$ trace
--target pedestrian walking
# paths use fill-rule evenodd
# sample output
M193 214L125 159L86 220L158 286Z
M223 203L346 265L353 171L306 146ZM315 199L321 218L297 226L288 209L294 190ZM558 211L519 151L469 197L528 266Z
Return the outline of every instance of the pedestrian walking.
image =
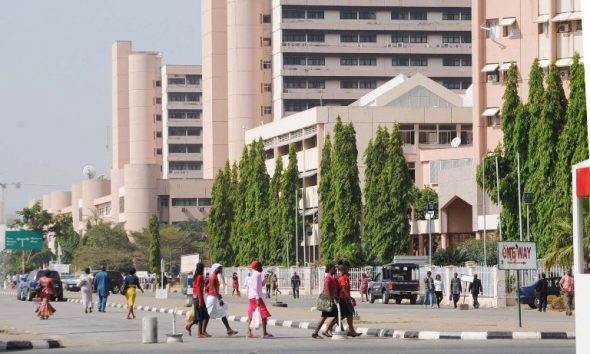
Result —
M236 296L239 297L241 296L239 288L239 281L238 276L236 272L234 272L232 276L232 296Z
M270 271L265 275L264 279L266 294L266 298L271 298L271 285L272 275L272 271Z
M38 297L41 298L41 303L37 315L41 320L46 320L55 313L55 309L53 307L50 303L51 298L54 296L54 284L52 279L50 270L44 270L44 276L39 279L39 283L38 285L39 289L38 293Z
M435 276L434 285L434 289L436 297L437 303L437 307L440 308L440 304L443 298L444 284L439 273Z
M185 328L190 336L192 336L191 329L194 324L197 324L198 328L198 338L207 338L211 336L207 332L207 328L210 317L206 305L204 297L204 266L203 262L199 262L196 266L195 273L192 286L193 290L192 299L193 297L193 320L191 323L187 324Z
M480 305L478 301L478 297L483 291L482 284L480 279L478 279L477 274L476 275L475 273L473 282L470 284L469 289L468 289L472 296L473 300L473 306L476 310L477 309L481 306Z
M321 317L312 335L313 338L320 339L324 338L319 335L319 332L328 317L333 319L331 321L322 333L323 336L328 337L332 337L331 331L337 321L338 313L337 307L335 303L338 289L338 283L334 277L336 274L336 266L330 263L326 265L325 270L326 275L324 280L324 284L322 293L329 298L332 303L332 311L322 311Z
M210 272L207 302L207 308L209 316L214 319L216 318L220 318L226 329L228 337L239 333L231 328L227 319L227 307L222 299L222 296L219 292L220 284L219 277L222 272L222 266L218 262L212 265Z
M431 271L427 271L427 275L424 280L425 290L425 294L424 307L426 308L427 304L430 304L431 309L434 305L434 278L433 280Z
M144 292L141 286L139 279L136 275L136 268L131 268L128 275L125 277L124 284L122 292L125 295L128 307L127 319L135 319L136 317L134 313L134 306L136 298L136 292L138 288L143 294Z
M271 277L272 286L273 296L274 294L275 298L278 298L278 295L283 293L279 290L278 283L278 277L277 275L273 273Z
M267 331L267 323L268 319L271 315L264 302L263 297L262 289L265 284L262 274L262 265L259 261L255 260L251 263L252 274L249 280L248 289L248 300L249 304L248 311L248 321L247 338L257 338L252 334L252 329L250 325L254 312L258 309L260 313L262 329L262 339L270 339L275 337Z
M361 302L369 301L368 300L368 287L369 279L366 273L363 272L359 281L359 287L361 298Z
M451 293L452 299L454 306L455 310L457 307L457 302L459 301L460 295L462 292L462 288L461 281L458 276L458 273L455 272L450 284L451 289Z
M541 312L546 312L547 303L548 289L548 284L545 273L542 273L539 280L536 285L535 288L535 296L538 300L538 311Z
M572 316L572 305L574 297L574 279L571 267L570 267L565 275L561 278L559 283L561 291L561 293L565 295L566 316Z
M293 298L297 299L298 297L299 299L299 289L301 282L301 280L297 272L294 272L293 276L291 278L291 283L293 294Z
M84 307L85 313L91 313L93 308L93 302L92 295L94 283L94 278L90 272L90 268L86 268L84 272L80 277L77 286L80 287L80 291L82 296L82 303Z
M348 326L348 336L355 337L362 335L356 332L353 322L354 308L356 305L355 299L351 296L350 292L351 288L349 276L349 265L348 261L344 261L339 263L339 275L338 279L339 291L339 307L341 318L346 318Z
M251 272L252 271L248 271L248 273L243 284L243 288L245 289L246 295L248 292L248 287L250 282Z
M109 275L106 271L106 266L102 265L101 270L95 276L96 291L99 298L98 311L104 313L111 286L111 280Z

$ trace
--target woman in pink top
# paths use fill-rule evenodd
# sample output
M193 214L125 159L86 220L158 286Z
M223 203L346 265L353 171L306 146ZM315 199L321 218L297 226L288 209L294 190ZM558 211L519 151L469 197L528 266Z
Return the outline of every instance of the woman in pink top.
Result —
M259 261L255 260L250 264L253 271L248 283L248 299L249 303L248 314L248 321L247 338L255 338L250 327L250 323L254 312L257 307L260 311L262 322L262 338L267 339L275 337L267 332L267 319L272 316L264 304L262 289L264 284L262 274L262 265Z
M52 279L50 270L45 270L44 276L39 279L40 294L38 295L42 300L37 316L44 321L54 314L55 310L49 301L54 295L54 284Z

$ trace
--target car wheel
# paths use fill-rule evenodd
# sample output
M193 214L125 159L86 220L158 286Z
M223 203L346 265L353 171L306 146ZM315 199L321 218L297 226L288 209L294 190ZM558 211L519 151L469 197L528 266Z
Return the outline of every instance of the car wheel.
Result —
M27 297L26 297L28 301L32 301L33 299L33 294L32 294L30 289L29 288L27 295Z
M401 304L402 303L402 299L400 298L396 298L395 300L396 304Z
M388 304L389 302L389 295L386 293L384 293L382 294L383 298L383 302L384 304Z
M375 297L373 293L371 292L369 295L369 301L370 303L374 303L375 301Z

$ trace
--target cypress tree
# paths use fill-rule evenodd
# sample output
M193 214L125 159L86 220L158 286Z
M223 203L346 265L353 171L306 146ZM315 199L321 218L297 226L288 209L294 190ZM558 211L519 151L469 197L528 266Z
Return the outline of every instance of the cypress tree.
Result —
M245 232L248 237L246 244L249 251L247 258L243 260L242 264L247 264L256 258L266 260L269 255L265 251L264 245L268 245L270 232L269 228L268 219L269 200L268 196L270 180L265 163L264 144L261 138L251 144L250 152L252 165L251 178L247 191L246 210L253 210L247 223Z
M513 63L509 69L506 76L505 83L506 88L503 97L503 102L501 114L502 116L502 130L504 134L504 139L505 157L509 162L516 161L516 155L519 150L518 143L519 138L515 136L515 129L517 118L517 112L521 106L521 102L518 93L518 72L516 67Z
M526 105L527 115L530 125L527 147L527 159L525 161L526 178L524 179L528 182L529 178L537 168L539 164L537 153L538 149L538 139L540 126L539 124L543 102L544 92L545 90L543 84L543 71L539 64L538 59L535 59L532 64L529 76L529 89L528 100Z
M362 202L357 162L358 154L356 143L356 133L352 124L348 123L335 130L335 137L332 173L333 180L334 206L334 216L336 236L336 244L335 257L348 260L353 264L358 264L361 260L358 258L360 254L360 223ZM339 116L337 120L337 125L342 124Z
M212 260L225 264L229 264L233 263L232 245L230 241L233 216L233 209L231 191L232 187L231 183L232 173L229 162L230 161L226 161L225 168L219 171L214 181L212 189L212 205L209 216L208 225L208 234Z
M321 257L324 263L334 261L335 230L334 221L334 202L332 190L332 146L330 136L328 133L325 138L322 150L322 156L320 166L319 199L320 205L320 244L320 251Z
M282 215L280 199L280 190L283 171L282 157L277 157L275 160L275 168L273 176L270 182L269 199L269 224L270 232L268 245L270 245L268 252L268 256L267 263L277 265L282 264L286 264L286 254L283 250L285 242L285 230L281 216Z
M363 242L365 250L370 250L373 254L381 245L381 243L386 235L383 235L384 229L378 216L384 207L379 201L380 197L384 191L383 179L381 177L388 159L388 149L390 137L386 128L382 127L378 127L374 141L370 140L364 155L365 161L365 170L364 205ZM378 254L378 258L381 259Z
M569 76L570 86L569 104L567 110L566 116L567 120L559 139L557 151L558 153L558 163L557 182L556 187L560 197L559 207L563 208L569 213L571 213L571 195L572 191L571 180L571 166L581 161L588 159L587 124L586 115L586 103L584 73L584 66L580 62L580 56L577 52L574 56Z
M296 152L296 146L292 143L289 147L288 164L283 174L281 183L280 192L281 217L282 235L286 235L286 241L288 244L289 260L289 264L294 264L295 258L295 235L296 231L295 227L296 207L301 197L300 188L299 175ZM281 254L286 254L287 250L286 244L284 244L285 250L281 249ZM302 238L299 238L297 246L299 248L299 242ZM284 259L285 264L288 259Z
M160 270L161 253L160 246L159 221L156 215L152 215L149 220L148 231L150 236L149 253L148 258L148 262L149 272L159 274Z
M250 172L250 155L248 147L245 145L239 165L234 164L232 171L232 182L233 187L232 196L234 208L234 218L232 222L231 235L232 244L236 250L234 261L235 266L247 264L252 260L248 260L250 254L246 247L245 223L253 215L246 212L246 191L250 180L249 176Z
M536 153L538 165L529 178L530 186L529 191L534 192L535 200L533 205L536 212L532 228L534 236L539 242L541 254L544 254L551 242L549 227L554 210L558 202L560 191L556 191L556 168L558 139L564 125L567 107L567 103L558 67L553 63L550 68L547 80L547 87L543 99L536 144L539 148Z

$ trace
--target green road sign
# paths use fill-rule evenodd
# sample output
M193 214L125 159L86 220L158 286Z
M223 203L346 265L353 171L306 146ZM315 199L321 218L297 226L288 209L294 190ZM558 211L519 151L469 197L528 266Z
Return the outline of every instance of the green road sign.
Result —
M5 248L15 250L27 250L42 249L44 244L43 234L39 231L28 231L23 230L19 231L5 231Z

